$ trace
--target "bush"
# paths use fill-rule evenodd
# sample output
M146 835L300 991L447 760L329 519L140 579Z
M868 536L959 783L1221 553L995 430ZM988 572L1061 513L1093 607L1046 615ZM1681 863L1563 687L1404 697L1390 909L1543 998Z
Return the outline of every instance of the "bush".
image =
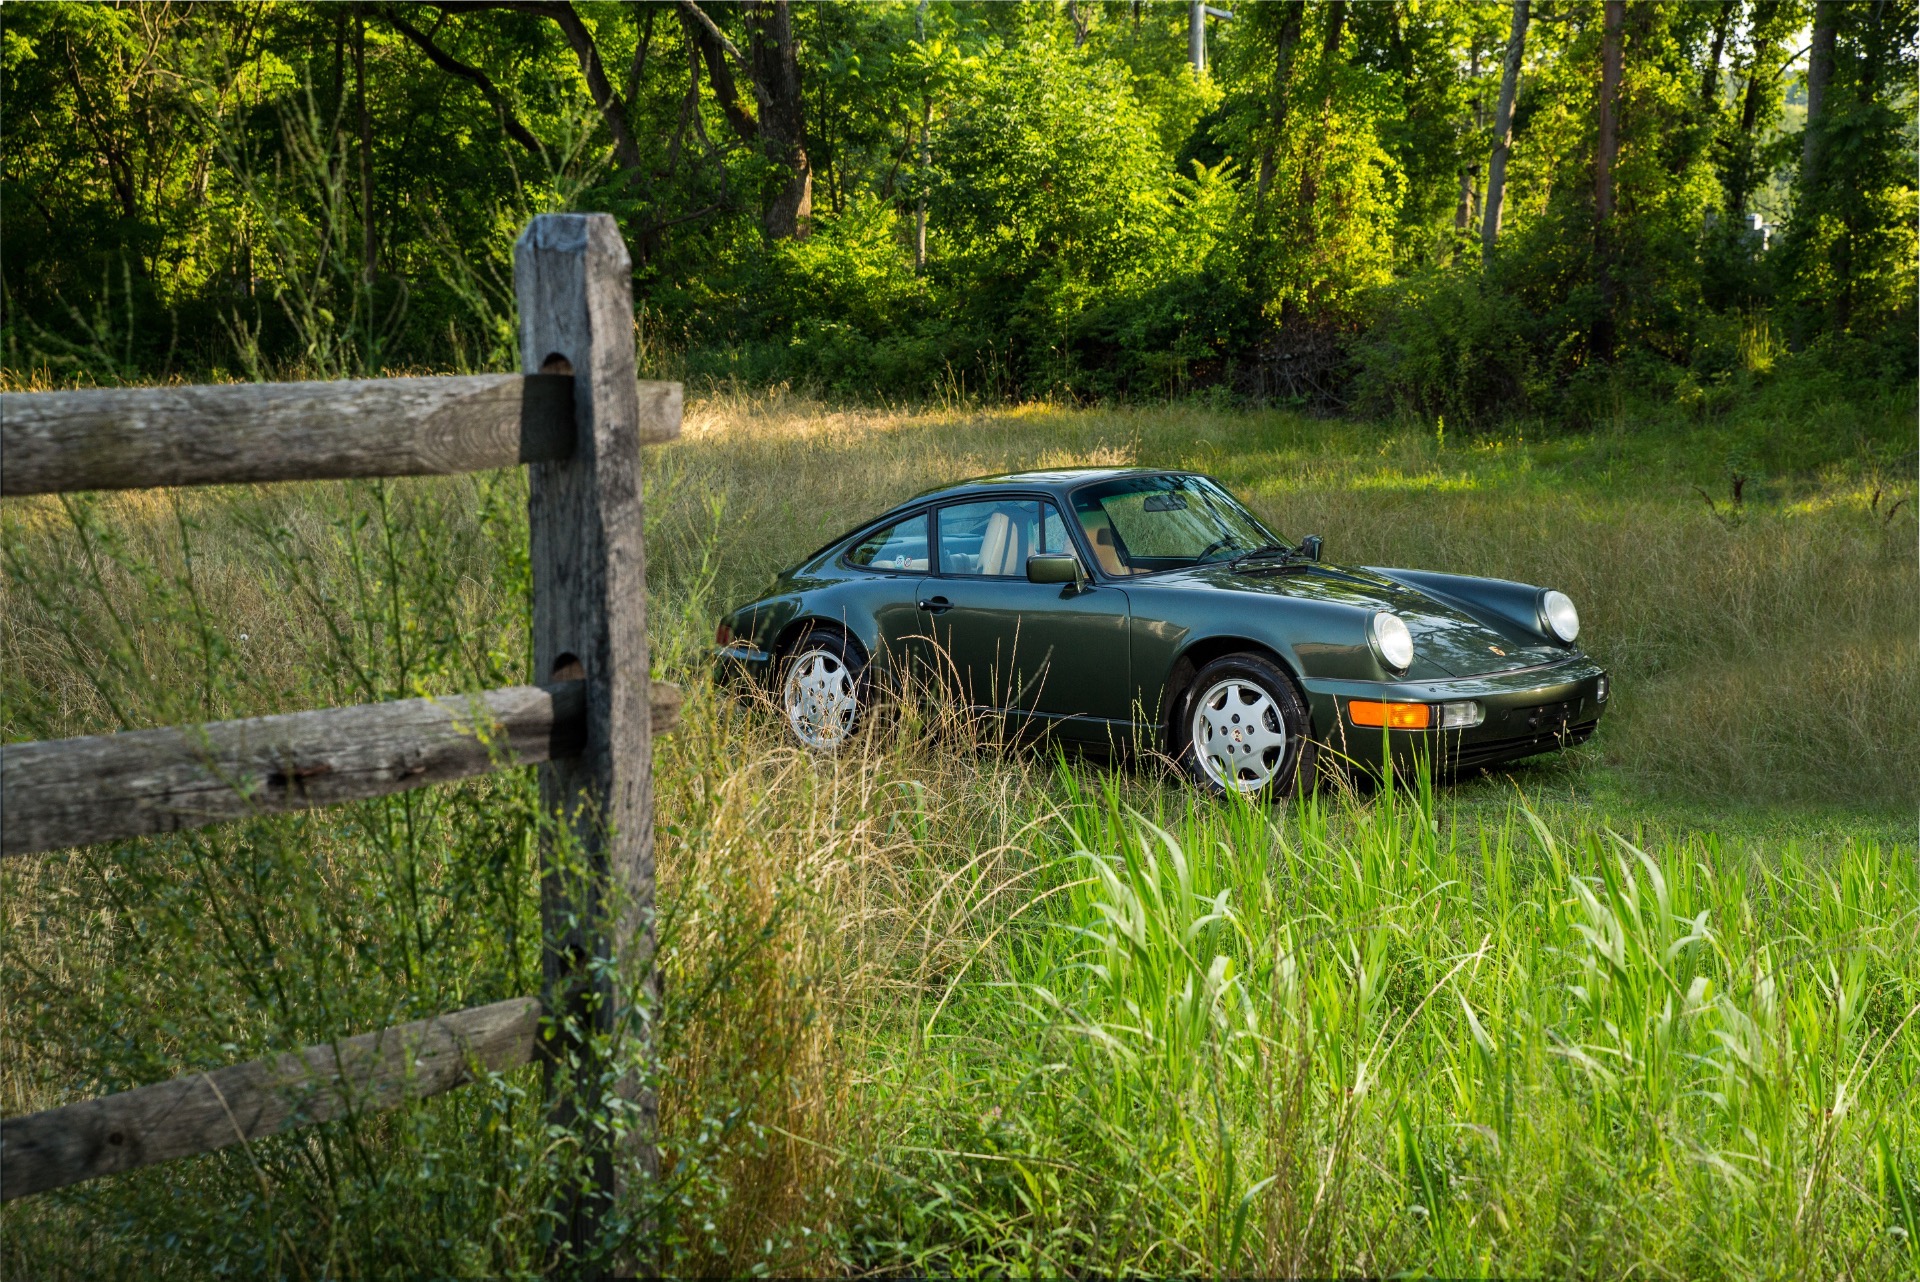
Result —
M1444 269L1391 286L1376 299L1376 321L1353 346L1357 366L1356 399L1363 412L1446 418L1463 423L1483 422L1499 414L1523 411L1544 390L1524 311L1514 301L1491 291L1477 270Z

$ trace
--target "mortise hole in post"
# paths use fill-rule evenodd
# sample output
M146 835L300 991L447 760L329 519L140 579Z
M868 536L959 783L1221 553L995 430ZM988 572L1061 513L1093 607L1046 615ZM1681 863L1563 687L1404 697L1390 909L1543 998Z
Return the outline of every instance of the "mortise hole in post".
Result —
M543 361L540 368L540 374L564 374L569 375L574 372L571 362L565 355L556 352L548 354Z
M570 652L564 652L555 659L550 678L553 682L584 679L586 675L584 666L579 658Z

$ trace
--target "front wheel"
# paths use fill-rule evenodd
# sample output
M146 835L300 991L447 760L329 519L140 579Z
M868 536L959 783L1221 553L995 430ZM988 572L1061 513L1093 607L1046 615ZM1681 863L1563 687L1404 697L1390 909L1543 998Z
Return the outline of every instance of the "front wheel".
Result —
M1310 780L1315 753L1306 706L1291 679L1272 662L1256 654L1227 655L1208 664L1194 678L1175 726L1177 757L1188 776L1209 790L1247 795L1289 796L1304 774Z
M817 630L804 635L794 646L784 665L781 706L788 728L801 743L816 750L831 751L840 747L853 735L864 709L867 686L864 680L865 658L846 636L835 631Z

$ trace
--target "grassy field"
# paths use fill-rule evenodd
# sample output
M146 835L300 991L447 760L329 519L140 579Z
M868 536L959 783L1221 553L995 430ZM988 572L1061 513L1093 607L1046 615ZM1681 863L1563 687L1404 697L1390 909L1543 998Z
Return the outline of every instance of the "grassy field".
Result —
M1243 1272L1885 1277L1914 1271L1920 1220L1920 851L1920 627L1910 406L1829 407L1736 421L1478 437L1205 408L842 411L787 396L712 396L690 407L685 440L649 456L649 556L656 666L692 690L686 724L657 752L665 1003L657 1013L666 1179L643 1204L671 1272ZM889 502L964 474L1077 462L1184 465L1216 474L1283 533L1325 535L1329 560L1501 574L1568 590L1619 694L1597 738L1569 755L1435 792L1322 795L1280 812L1200 799L1153 773L995 750L991 730L913 711L831 760L790 750L765 714L714 698L701 667L714 619L800 555ZM330 812L20 861L5 869L3 1109L9 1114L535 987L534 793L525 773ZM525 676L524 488L511 476L5 505L4 732L10 740L505 683ZM538 1273L547 1267L541 1209L567 1153L541 1126L531 1070L394 1113L6 1206L4 1264L17 1275L264 1273L288 1277Z

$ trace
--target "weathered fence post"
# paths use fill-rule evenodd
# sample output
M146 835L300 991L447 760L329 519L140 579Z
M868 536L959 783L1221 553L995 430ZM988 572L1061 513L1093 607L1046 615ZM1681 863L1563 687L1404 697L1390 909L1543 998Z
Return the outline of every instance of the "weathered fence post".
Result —
M659 437L662 419L679 420L678 385L637 383L630 260L613 217L605 214L555 214L533 218L515 246L515 274L524 372L572 373L576 438L571 457L531 465L530 523L536 680L585 679L587 742L579 756L540 766L541 804L569 827L578 861L557 860L553 841L543 853L544 1001L560 1032L547 1063L554 1122L578 1132L588 1147L590 1186L568 1191L560 1236L577 1258L595 1253L602 1216L618 1194L616 1170L658 1174L653 1093L629 1075L608 1096L590 1037L611 1031L619 1017L611 968L650 977L654 950L651 746L640 454L643 439ZM621 1162L594 1126L576 1128L581 1112L624 1105L637 1112ZM568 870L566 863L584 863L584 877Z
M657 1178L656 1103L641 1077L606 1062L610 1032L630 1037L623 1063L646 1062L654 997L651 742L676 722L679 691L649 681L639 449L679 434L681 386L636 381L629 257L609 215L536 217L515 246L525 374L314 383L0 394L0 493L9 496L107 488L458 473L529 463L536 685L0 747L0 859L377 797L538 761L551 827L542 857L543 996L494 1003L0 1121L0 1202L438 1094L469 1082L475 1070L508 1071L541 1054L552 1119L573 1134L587 1157L586 1176L565 1191L558 1245L572 1264L600 1259L623 1273L645 1263L631 1228L625 1254L608 1259L605 1212L621 1201L620 1174ZM639 983L644 1009L623 1012L619 972ZM626 1154L612 1150L611 1113L624 1111Z

